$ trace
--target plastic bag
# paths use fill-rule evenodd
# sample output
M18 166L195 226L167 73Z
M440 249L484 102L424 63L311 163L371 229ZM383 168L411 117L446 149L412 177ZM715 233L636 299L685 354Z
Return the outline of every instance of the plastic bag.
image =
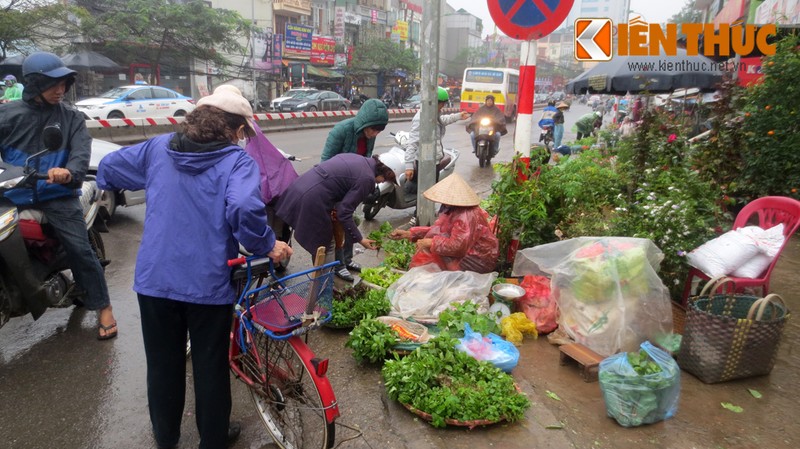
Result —
M558 307L556 301L551 297L550 279L544 276L536 276L526 275L519 285L526 290L526 294L517 300L517 309L525 314L529 319L535 323L538 331L544 334L554 331L558 326Z
M669 354L655 347L648 340L639 347L646 352L650 360L661 368L661 372L654 372L647 374L639 374L630 363L627 353L619 353L605 359L599 364L599 382L605 403L607 414L624 427L629 427L658 422L672 417L677 411L680 392L680 370L677 364Z
M760 252L756 240L756 233L747 233L737 229L725 233L720 236L705 243L691 251L687 256L687 260L690 265L700 270L710 277L715 277L730 274L740 266Z
M784 243L785 238L783 234L785 224L781 223L765 231L761 228L756 226L750 226L739 229L742 233L753 235L760 252L745 262L732 272L733 276L747 278L757 278L765 271L780 251Z
M607 356L618 352L635 350L644 340L654 340L658 335L669 333L673 328L672 311L669 293L656 272L664 254L648 239L621 237L582 237L525 249L519 252L514 265L514 276L543 273L551 275L552 296L559 308L558 323L571 338L600 354Z
M426 324L437 322L439 313L448 308L450 304L471 301L478 305L480 313L486 313L490 307L488 297L492 283L497 277L497 273L480 274L475 272L463 271L442 271L438 266L431 264L420 267L412 268L387 289L387 298L391 300L392 308L390 315L406 319L411 318L415 321Z
M460 339L456 348L468 354L477 360L488 361L498 368L506 372L511 372L518 362L519 358L519 350L511 343L504 340L496 334L490 333L485 337L479 333L472 330L468 323L465 323L464 337Z
M538 333L536 324L532 321L523 313L518 312L502 318L500 322L501 330L501 335L508 341L516 345L522 344L523 339L523 334L531 335L535 338L538 338Z

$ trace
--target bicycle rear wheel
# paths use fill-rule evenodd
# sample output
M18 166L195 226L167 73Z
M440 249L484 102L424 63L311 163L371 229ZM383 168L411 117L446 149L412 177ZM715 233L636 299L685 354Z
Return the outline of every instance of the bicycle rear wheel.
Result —
M285 449L316 448L327 449L333 447L335 436L335 426L332 419L326 417L326 402L329 407L335 407L335 400L329 382L319 386L310 370L312 365L301 358L300 353L308 353L305 343L298 337L293 337L287 340L274 340L260 333L255 336L255 344L253 348L257 351L261 360L266 363L266 383L250 389L251 395L259 415L277 445Z

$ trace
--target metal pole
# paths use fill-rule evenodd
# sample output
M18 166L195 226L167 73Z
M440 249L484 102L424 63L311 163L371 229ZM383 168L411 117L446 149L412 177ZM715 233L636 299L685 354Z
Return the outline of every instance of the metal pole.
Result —
M434 204L423 197L422 193L435 184L436 148L436 138L439 116L437 93L437 81L439 57L441 6L441 0L431 0L423 3L422 41L429 45L421 45L422 73L422 100L420 116L420 146L418 155L419 165L419 171L417 175L417 215L420 225L426 226L433 222L434 214Z
M536 74L536 40L522 41L520 53L521 57L519 88L519 94L517 124L515 129L514 144L516 152L528 157L530 153L533 116L534 94Z

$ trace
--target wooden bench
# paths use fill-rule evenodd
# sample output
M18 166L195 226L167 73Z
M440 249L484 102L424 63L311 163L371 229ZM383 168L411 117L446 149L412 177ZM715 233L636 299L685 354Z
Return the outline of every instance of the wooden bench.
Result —
M579 343L571 343L560 346L560 365L565 365L573 361L577 363L581 368L581 376L585 382L594 382L598 380L599 363L604 359L604 357L585 346Z

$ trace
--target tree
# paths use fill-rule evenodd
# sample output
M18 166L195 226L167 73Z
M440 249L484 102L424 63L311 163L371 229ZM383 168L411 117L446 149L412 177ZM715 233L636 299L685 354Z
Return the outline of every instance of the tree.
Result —
M184 2L173 2L161 0L78 0L76 3L92 12L92 19L82 22L82 28L90 41L103 43L107 46L125 49L150 65L154 73L166 52L182 57L205 60L222 67L231 64L223 54L242 55L247 49L240 42L251 34L252 25L235 11L209 8L203 1L191 0Z
M402 70L410 74L414 74L419 70L420 64L419 60L410 49L406 49L388 39L373 39L356 46L353 53L354 57L346 69L352 74L357 74L367 72L374 72L398 69Z
M58 46L64 42L68 42L80 35L78 22L86 18L88 13L81 7L65 6L60 2L55 2L44 0L7 0L0 9L0 60L5 59L9 53L28 53L39 47Z
M694 6L695 0L686 0L685 4L680 11L672 16L668 21L670 23L675 23L679 24L686 23L696 23L700 21L702 17L702 12Z

